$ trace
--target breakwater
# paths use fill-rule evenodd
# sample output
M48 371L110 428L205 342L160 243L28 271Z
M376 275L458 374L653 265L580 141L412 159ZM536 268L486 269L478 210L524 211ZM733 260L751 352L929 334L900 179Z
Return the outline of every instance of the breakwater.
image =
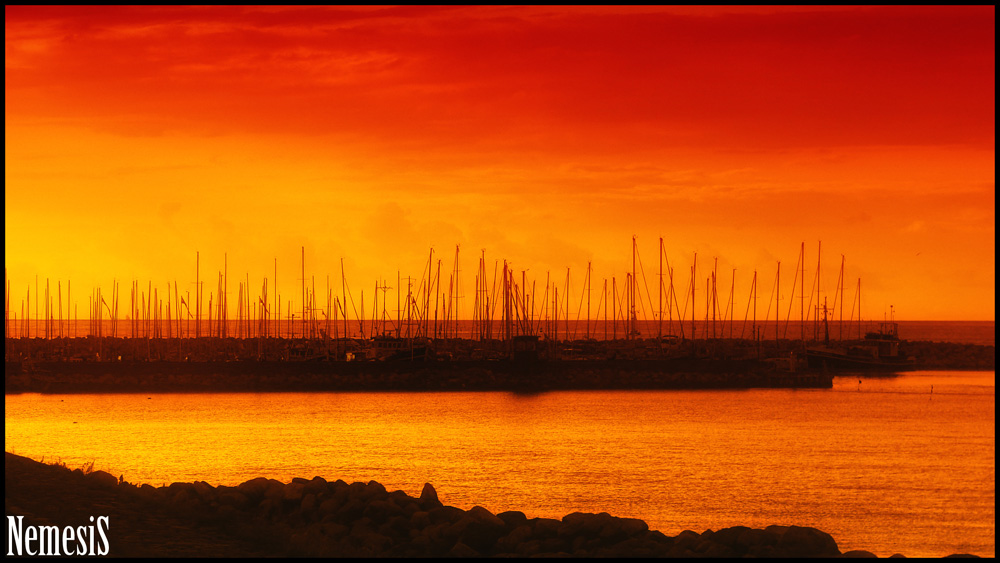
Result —
M245 391L420 391L465 390L534 392L552 390L608 389L732 389L766 387L831 387L832 375L824 370L807 370L802 341L636 339L623 341L540 341L536 339L478 341L466 339L340 339L312 340L207 338L183 339L133 339L106 337L43 339L10 339L6 340L5 392L164 392ZM917 360L912 369L995 369L994 346L932 342L904 342L902 349Z
M771 363L754 360L673 359L669 360L572 360L560 361L462 360L417 362L234 361L230 362L59 362L7 363L5 371L5 392L71 393L76 392L344 391L499 391L536 392L557 390L608 389L740 389L764 387L832 387L832 375L816 372L796 372L780 369Z
M811 557L870 556L869 551L842 551L830 534L814 528L775 524L760 530L742 526L699 532L685 530L673 537L649 528L645 521L606 514L572 513L560 519L532 518L517 510L494 514L479 505L468 510L444 504L429 483L416 498L402 491L389 491L375 480L366 483L297 478L288 483L258 477L234 487L214 486L202 481L156 487L146 484L136 486L102 471L89 472L47 465L6 452L5 457L6 513L25 515L25 524L76 525L77 519L95 513L109 516L108 542L113 556L182 556L186 555L273 556L282 555L344 557L379 556L397 557L486 556L709 557Z

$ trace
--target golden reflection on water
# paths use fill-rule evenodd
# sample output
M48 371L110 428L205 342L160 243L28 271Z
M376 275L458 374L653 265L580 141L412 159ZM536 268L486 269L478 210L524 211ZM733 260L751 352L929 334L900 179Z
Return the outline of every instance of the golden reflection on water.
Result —
M530 516L560 517L575 510L641 518L668 535L740 525L792 524L814 526L832 534L843 550L864 548L879 555L940 556L956 552L995 555L995 392L993 372L923 372L889 379L841 377L831 390L679 391L662 392L563 392L532 395L501 393L321 393L112 395L26 395L5 397L7 451L77 466L91 463L129 481L155 484L200 480L231 486L260 475L281 480L319 475L329 480L376 481L416 496L425 482L433 482L444 503L466 508L479 504L495 512L520 509Z

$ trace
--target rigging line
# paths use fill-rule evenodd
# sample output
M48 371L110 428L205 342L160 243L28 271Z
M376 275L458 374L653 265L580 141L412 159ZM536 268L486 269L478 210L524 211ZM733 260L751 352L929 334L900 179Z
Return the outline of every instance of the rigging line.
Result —
M573 339L575 339L577 329L582 311L582 306L584 298L587 292L587 283L590 273L589 268L582 286L581 296L578 308L578 312L575 325L573 331Z
M493 278L492 296L491 299L492 304L492 308L490 312L490 321L495 318L495 314L497 305L496 293L497 283L497 271L499 262L499 258L495 262L495 268Z
M751 286L750 295L748 298L748 303L742 328L741 327L740 339L742 339L744 334L746 324L750 306L752 301L755 299L753 296L756 285L757 278L755 270L753 281ZM756 339L756 335L753 335L754 339Z
M772 290L770 294L768 308L767 313L764 317L765 320L769 318L769 315L772 303L774 301L775 291L778 279L776 275L775 282L772 286ZM776 322L776 333L777 335L778 325ZM777 310L777 305L776 308Z
M791 296L789 300L789 307L783 334L782 337L787 337L787 331L790 318L791 310L794 304L794 293L796 285L798 280L798 276L794 274L793 279L793 286ZM803 257L801 251L796 264L794 272L798 272L798 268ZM780 314L780 309L777 313Z
M648 287L648 283L645 275L640 253L636 250L636 255L638 259L646 290L648 303L649 303L652 311L652 306L651 295ZM648 322L648 317L646 316L644 307L642 306L641 293L640 291L639 299L641 308L643 312L644 320Z
M685 291L685 301L682 313L680 317L683 321L686 317L687 308L689 300L688 299L691 293L691 280L689 280L689 283ZM676 302L676 294L675 296L675 304Z

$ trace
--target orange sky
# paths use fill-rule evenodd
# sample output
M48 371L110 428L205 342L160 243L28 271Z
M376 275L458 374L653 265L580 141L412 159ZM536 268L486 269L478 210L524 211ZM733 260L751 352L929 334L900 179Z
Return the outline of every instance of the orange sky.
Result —
M995 304L995 7L901 8L503 8L174 8L5 7L5 254L14 311L34 277L71 281L82 318L90 288L121 281L126 304L130 280L194 287L196 250L210 291L227 251L230 276L248 274L255 291L277 262L282 300L300 302L300 247L321 295L328 273L338 289L341 257L354 294L370 296L376 277L420 276L432 246L446 276L459 243L466 295L471 297L479 250L485 247L489 270L504 257L542 286L547 272L561 282L571 267L571 293L579 292L588 260L594 261L594 286L631 268L631 237L636 234L654 299L658 238L662 235L679 286L687 286L692 253L698 252L700 296L709 264L718 256L721 298L736 267L736 310L742 314L755 268L764 307L780 259L784 310L801 241L806 243L807 285L811 286L819 240L823 249L822 293L832 301L841 255L845 255L848 305L860 276L866 317L880 319L892 304L899 319L993 320Z

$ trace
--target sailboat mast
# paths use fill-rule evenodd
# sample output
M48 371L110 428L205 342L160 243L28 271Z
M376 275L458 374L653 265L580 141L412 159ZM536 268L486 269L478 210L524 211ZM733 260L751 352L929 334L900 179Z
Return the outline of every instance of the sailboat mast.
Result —
M691 271L691 291L692 313L692 323L691 327L692 340L695 339L696 332L695 323L695 304L696 272L697 253L694 253L694 259Z
M658 339L662 339L662 310L663 276L663 239L661 235L659 239L659 268L658 281L659 279L658 288L658 312L657 316L658 320Z

